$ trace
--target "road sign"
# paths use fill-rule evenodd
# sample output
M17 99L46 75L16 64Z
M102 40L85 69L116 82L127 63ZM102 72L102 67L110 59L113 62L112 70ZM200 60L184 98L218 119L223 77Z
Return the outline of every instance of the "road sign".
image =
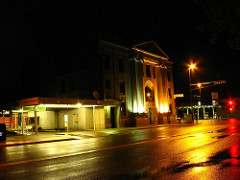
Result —
M217 85L226 84L226 80L221 80L217 81L214 81L214 85Z
M174 99L182 97L184 97L184 94L174 94Z

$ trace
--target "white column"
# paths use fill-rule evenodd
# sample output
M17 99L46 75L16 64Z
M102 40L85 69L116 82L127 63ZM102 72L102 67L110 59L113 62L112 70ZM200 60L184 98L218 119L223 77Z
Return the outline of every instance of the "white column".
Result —
M94 130L96 130L96 123L95 120L96 122L95 115L95 106L93 106L93 120L94 126Z
M23 108L22 106L21 119L21 134L24 134L23 119Z
M36 104L34 107L34 114L35 128L35 134L39 133L38 132L38 128L37 117L37 113L38 107Z

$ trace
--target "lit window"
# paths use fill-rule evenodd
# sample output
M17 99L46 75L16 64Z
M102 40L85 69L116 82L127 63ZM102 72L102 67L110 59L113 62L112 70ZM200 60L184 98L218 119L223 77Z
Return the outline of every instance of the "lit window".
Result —
M146 86L145 89L145 96L146 102L150 101L154 101L154 91L148 86Z
M121 107L120 110L122 115L126 116L126 103L121 103Z

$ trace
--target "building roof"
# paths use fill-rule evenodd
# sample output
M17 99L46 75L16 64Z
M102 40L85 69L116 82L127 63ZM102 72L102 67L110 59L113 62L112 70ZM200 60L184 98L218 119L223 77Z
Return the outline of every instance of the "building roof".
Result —
M20 100L19 102L20 106L26 106L41 105L45 105L49 104L54 105L65 105L71 107L73 107L70 105L76 105L76 107L86 106L117 106L119 105L117 101L113 100L99 100L81 99L72 99L54 98L50 98L36 97L32 97L34 98L29 98Z
M139 44L133 46L133 48L136 48L141 50L144 51L160 56L164 58L169 59L169 57L157 44L153 41L150 41L146 42Z

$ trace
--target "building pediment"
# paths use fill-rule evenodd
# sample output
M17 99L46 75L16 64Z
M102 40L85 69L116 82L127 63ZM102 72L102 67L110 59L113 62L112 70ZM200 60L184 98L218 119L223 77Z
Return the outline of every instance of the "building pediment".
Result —
M139 44L133 46L133 50L134 50L141 53L158 58L166 60L170 59L169 58L167 54L153 41L149 41L147 42L146 42Z

